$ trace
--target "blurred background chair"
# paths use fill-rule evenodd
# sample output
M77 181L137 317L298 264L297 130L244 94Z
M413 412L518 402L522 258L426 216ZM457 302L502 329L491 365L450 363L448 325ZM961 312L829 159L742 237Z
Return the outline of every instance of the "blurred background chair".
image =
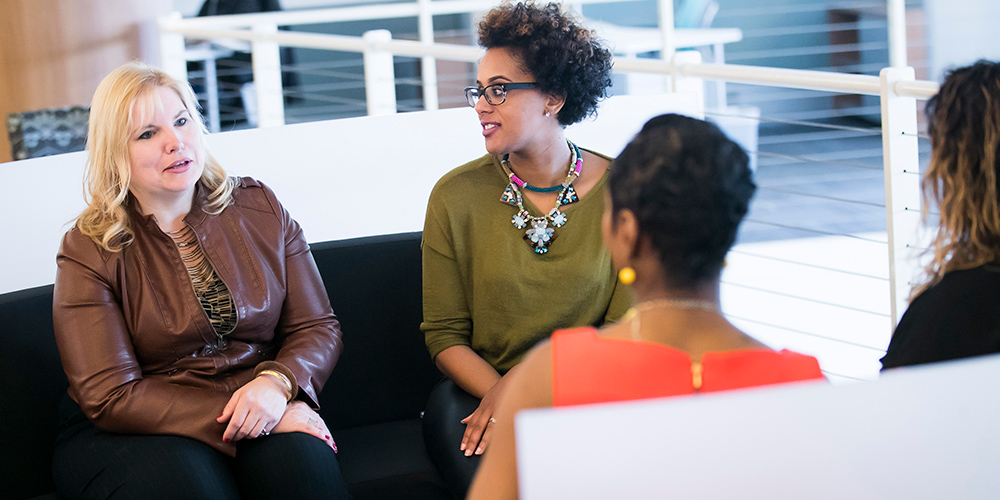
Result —
M719 10L719 3L715 0L682 0L675 10L674 19L676 28L710 28Z
M196 92L204 105L209 130L214 133L222 130L224 121L226 130L231 129L237 121L245 120L250 127L257 127L255 92L251 67L251 48L249 42L219 39L189 45L186 50L189 77ZM274 12L283 10L278 0L205 0L197 14L198 17ZM280 54L283 90L299 86L299 73L286 69L295 66L295 51L290 47L281 47ZM286 94L284 100L286 106L294 102L298 102L298 98ZM235 120L223 120L219 115L224 115ZM278 27L284 31L288 27Z
M75 106L56 109L49 109L8 114L6 122L12 150L12 159L17 160L85 150L88 124L89 107Z

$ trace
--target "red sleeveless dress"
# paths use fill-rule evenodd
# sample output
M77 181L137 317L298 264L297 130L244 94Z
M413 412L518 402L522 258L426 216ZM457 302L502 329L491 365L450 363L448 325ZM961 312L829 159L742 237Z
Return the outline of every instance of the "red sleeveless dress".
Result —
M639 399L728 390L756 386L823 378L818 362L814 357L783 350L750 349L705 353L700 363L693 363L687 353L664 345L646 342L599 337L593 327L558 330L551 337L553 373L553 406L562 406Z

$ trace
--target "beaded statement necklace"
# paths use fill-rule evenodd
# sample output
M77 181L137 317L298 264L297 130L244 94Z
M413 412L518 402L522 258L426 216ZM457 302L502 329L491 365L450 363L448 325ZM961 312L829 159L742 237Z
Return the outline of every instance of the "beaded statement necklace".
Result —
M214 271L204 251L198 243L197 236L190 227L185 225L181 230L167 233L177 246L196 295L209 320L218 340L219 348L225 345L225 336L234 331L237 321L236 309L231 293L225 284Z
M566 140L572 154L569 169L565 179L560 185L542 188L529 185L514 174L509 164L509 153L504 155L501 160L501 164L509 179L509 183L500 199L504 202L519 209L510 222L519 230L523 229L530 224L531 228L526 230L523 237L537 254L545 254L556 237L555 229L567 224L567 215L561 211L559 207L579 201L579 197L571 185L579 176L582 169L583 160L578 147L573 142ZM521 192L521 188L536 192L546 193L560 191L553 209L543 216L532 216L524 206Z

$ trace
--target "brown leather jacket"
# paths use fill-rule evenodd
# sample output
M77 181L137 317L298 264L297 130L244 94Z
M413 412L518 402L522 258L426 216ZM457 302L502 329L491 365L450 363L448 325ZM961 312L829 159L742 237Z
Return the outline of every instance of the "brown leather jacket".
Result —
M181 257L171 238L159 229L154 219L130 209L135 240L119 252L108 252L75 228L66 233L57 258L58 270L55 284L53 314L57 344L70 385L69 393L99 429L123 433L180 435L198 439L232 456L236 447L221 440L226 425L215 422L234 391L253 378L255 368L262 363L291 375L298 388L298 398L317 408L318 395L342 352L341 330L300 227L280 205L271 189L250 178L239 178L232 203L218 215L208 215L200 208L206 199L200 188L185 222L194 230L211 264L232 293L238 316L237 328L220 344L195 294Z

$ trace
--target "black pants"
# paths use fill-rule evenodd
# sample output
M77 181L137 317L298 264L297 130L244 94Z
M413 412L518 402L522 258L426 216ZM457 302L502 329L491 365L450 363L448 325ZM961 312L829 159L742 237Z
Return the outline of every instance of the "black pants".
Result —
M76 403L67 397L60 406L62 430L57 441L53 462L54 480L60 493L68 499L209 499L213 500L266 499L349 499L335 454L323 441L303 433L282 433L238 442L237 457L230 457L199 441L186 437L166 435L131 435L100 431L83 415Z
M423 430L425 445L430 456L455 499L464 499L481 460L481 456L474 455L466 457L460 447L466 426L460 422L478 408L480 400L461 389L449 379L443 379L434 388L429 398L423 417Z

